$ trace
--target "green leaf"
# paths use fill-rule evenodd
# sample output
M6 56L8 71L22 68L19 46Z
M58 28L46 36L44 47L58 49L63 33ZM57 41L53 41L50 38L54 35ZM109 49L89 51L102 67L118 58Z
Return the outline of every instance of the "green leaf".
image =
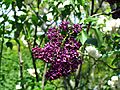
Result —
M12 2L12 0L4 0L4 4L6 5L6 8L7 10Z
M87 18L84 20L84 24L85 22L86 24L90 22L92 22L92 23L97 21L98 19L99 18L91 17L91 16Z
M81 6L84 6L85 2L85 0L77 0L78 2L78 4L79 2Z
M85 43L89 44L94 45L97 47L98 46L98 42L96 38L88 38Z
M38 24L38 20L37 16L33 14L31 18L34 25L37 25Z
M98 46L101 46L103 42L103 37L101 36L103 36L101 32L97 29L94 29L95 34L98 42Z
M5 45L11 49L13 48L13 46L12 42L7 41L9 42L5 43L7 44Z
M24 21L25 20L27 16L26 15L22 15L18 17L22 20L20 21Z
M61 1L57 3L59 4L56 5L57 8L60 4L63 4Z
M43 19L46 23L47 19L47 16L45 15L44 14Z
M16 24L17 29L14 33L14 37L17 38L19 37L21 32L23 28L23 24L19 23Z
M16 0L16 3L19 9L20 10L21 10L22 4L22 0Z
M112 65L116 64L116 63L120 62L120 58L116 58L112 61Z
M77 40L81 42L83 44L86 42L87 38L88 37L86 32L83 30L82 29L81 35L80 33L77 37Z

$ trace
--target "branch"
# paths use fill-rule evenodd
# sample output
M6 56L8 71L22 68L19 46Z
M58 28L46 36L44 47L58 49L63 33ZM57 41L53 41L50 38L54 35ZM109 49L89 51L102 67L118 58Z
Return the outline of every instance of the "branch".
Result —
M95 60L96 62L100 62L107 66L109 68L113 70L120 70L120 66L119 68L114 68L108 65L105 61L101 60Z
M49 24L46 24L42 17L39 15L37 13L34 9L33 11L31 4L29 4L29 6L34 13L37 17L39 19L44 23L47 25L45 26L49 26L48 27L52 25L55 21L53 21ZM49 13L52 11L48 12ZM46 33L44 30L43 31Z
M37 69L35 61L35 57L34 59L31 48L31 45L28 39L26 39L28 46L31 56L33 64L33 65L35 72L36 78L36 82L40 81L39 80L38 73L37 74ZM27 33L28 33L25 27L24 26L25 35L27 38Z
M67 83L64 76L63 80L64 88L66 90L68 90L67 85Z
M67 83L70 88L70 90L73 90L72 86L69 80L70 80L69 76L67 77L65 77L65 79Z
M119 12L120 12L120 9L116 9L118 10L115 10L111 12L107 13L103 13L93 14L92 17L98 16L101 15L107 15L108 16L114 13Z
M20 76L22 89L24 89L23 78L23 62L22 58L20 45L19 40L18 42L18 52L19 60L20 72Z
M17 42L18 46L18 52L19 60L20 72L20 76L22 89L24 89L23 78L23 62L21 54L20 46L19 37L15 37L15 41ZM17 26L18 22L16 21L18 21L18 17L16 15L15 6L14 8L15 4L16 3L11 3L13 4L13 8L12 8L14 12L15 23L16 29L17 30L18 30Z
M36 42L37 38L37 23L35 26L35 31L34 38L34 42L33 47L36 47L34 46L38 44ZM39 8L40 1L38 0L37 5L37 6L38 10L40 9ZM38 19L39 14L39 12L38 14L39 10L38 12L37 10L36 15ZM34 10L34 12L35 12L35 11Z
M97 9L95 10L94 14L96 14L100 8L101 8L104 1L105 0L102 0L99 5Z
M81 77L82 64L78 66L78 69L76 73L75 85L74 89L78 89L77 88L79 84L79 81Z
M75 85L74 89L77 90L78 86L79 88L79 83L81 76L82 78L82 63L84 59L84 55L81 55L81 61L82 59L81 64L81 65L79 65L77 70L76 73L75 81ZM82 50L84 54L85 48L87 46L84 45L81 50L81 52Z
M92 16L94 12L94 0L92 0L91 11L91 15L89 16ZM87 29L87 35L88 33L92 22L89 22Z
M38 79L39 77L38 76L36 64L36 60L33 56L33 55L31 50L33 64L35 71L36 79L37 83L39 80ZM36 44L37 45L36 41L37 39L37 25L35 25L35 29L34 40L33 46L34 48ZM40 1L38 0L37 5L38 11L39 9L39 7ZM38 12L37 13L36 12L37 18L39 13Z
M4 39L5 27L5 22L3 25L3 31L1 44L0 55L0 77L1 75L1 69L2 61L1 63L2 58L3 48Z
M44 90L45 82L45 76L47 69L47 63L45 63L43 76L42 79L42 90Z
M91 11L91 17L93 15L94 11L94 0L92 0Z
M91 67L89 63L89 66L86 76L84 77L86 81L83 85L78 87L77 89L85 87L89 82L90 75L92 67L95 65L95 61L93 65L92 63Z
M38 18L44 22L44 21L41 16L37 15L39 14L34 10L33 11L32 7L30 3L29 6L34 13Z

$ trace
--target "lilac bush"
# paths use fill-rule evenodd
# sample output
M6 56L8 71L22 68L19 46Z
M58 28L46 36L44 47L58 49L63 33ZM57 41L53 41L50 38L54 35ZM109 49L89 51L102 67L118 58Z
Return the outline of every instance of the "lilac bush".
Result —
M46 44L45 44L44 48L42 48L36 47L32 49L33 54L34 58L39 59L41 59L47 63L50 63L51 65L49 70L47 71L46 76L47 79L52 80L59 78L62 76L66 76L73 72L77 69L79 64L81 64L81 59L79 53L76 51L80 48L81 44L77 41L76 40L74 34L74 33L76 34L80 32L81 30L82 29L80 24L75 24L72 26L68 26L69 24L69 22L67 22L63 21L59 26L58 28L50 28L47 33L47 38L48 36L49 42ZM65 30L65 34L64 35L60 32L64 32Z

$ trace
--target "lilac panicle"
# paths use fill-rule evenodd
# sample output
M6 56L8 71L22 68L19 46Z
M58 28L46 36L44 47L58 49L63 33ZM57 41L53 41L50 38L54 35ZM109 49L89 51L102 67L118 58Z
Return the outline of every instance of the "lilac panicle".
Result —
M44 48L42 48L36 47L32 49L33 54L34 58L39 59L41 59L47 63L50 63L51 65L49 70L47 71L46 76L47 79L52 80L59 78L62 76L66 76L70 74L72 72L76 71L76 68L77 70L79 64L81 64L81 60L79 56L79 53L76 51L80 48L81 44L75 40L76 39L70 36L68 37L64 43L64 45L63 42L62 42L64 38L63 38L62 34L61 34L59 29L65 30L68 30L68 26L69 22L64 22L66 21L62 22L58 29L54 28L50 28L47 33L47 34L49 41L49 42L45 44ZM77 33L81 31L81 25L78 24L74 24L73 29L75 33ZM61 46L63 43L63 47L61 47Z

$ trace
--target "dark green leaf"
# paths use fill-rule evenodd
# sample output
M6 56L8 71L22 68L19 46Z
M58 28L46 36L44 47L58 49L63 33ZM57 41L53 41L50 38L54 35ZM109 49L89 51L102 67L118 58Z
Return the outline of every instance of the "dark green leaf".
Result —
M23 28L23 24L19 23L16 24L17 29L14 34L14 37L17 38L19 37L21 32Z
M37 25L38 24L38 20L37 16L33 14L31 18L34 25Z
M120 62L120 58L116 58L112 61L112 65L116 64L116 63Z
M4 0L4 4L6 5L6 8L7 10L12 2L12 0Z
M22 4L22 0L16 0L16 3L19 9L20 10L21 10Z
M18 17L22 20L20 21L24 21L25 20L27 16L26 15L22 15Z
M45 14L43 17L44 22L45 21L47 21L47 16Z
M93 45L95 45L97 48L98 44L97 39L95 38L88 38L85 43Z
M7 41L9 42L5 43L7 44L5 45L11 49L13 48L13 46L12 42Z

